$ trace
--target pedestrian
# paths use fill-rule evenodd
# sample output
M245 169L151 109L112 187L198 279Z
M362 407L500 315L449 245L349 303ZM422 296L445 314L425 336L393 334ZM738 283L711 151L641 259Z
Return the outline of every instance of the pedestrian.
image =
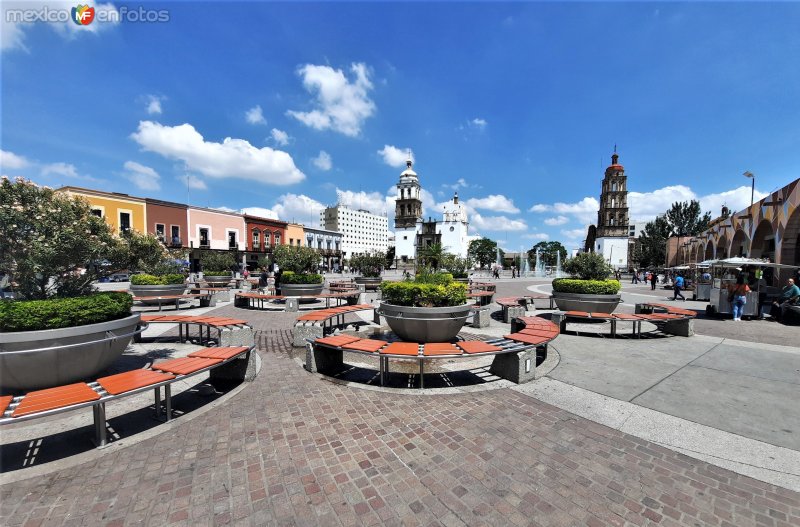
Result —
M262 292L265 292L267 287L267 283L268 275L266 267L262 267L261 272L259 276L258 287Z
M632 274L632 278L631 282L632 284L636 284L637 282L637 270L638 269L634 268Z
M657 275L655 272L651 272L650 276L651 290L656 290L657 279Z
M674 295L672 300L675 301L679 297L684 301L687 299L682 295L681 291L684 285L684 279L681 274L677 273L673 281L673 285Z
M268 273L266 291L266 295L276 295L276 289L275 285L276 281L274 272Z
M511 267L512 273L512 278L516 278L516 267L514 266Z
M747 283L744 275L740 275L737 279L736 284L729 287L729 300L732 306L733 316L733 321L740 321L743 313L743 309L747 299L746 296L750 289Z
M800 299L800 289L795 283L795 279L789 278L786 284L777 300L772 305L770 314L773 319L777 321L781 321L788 307L797 303L798 299Z

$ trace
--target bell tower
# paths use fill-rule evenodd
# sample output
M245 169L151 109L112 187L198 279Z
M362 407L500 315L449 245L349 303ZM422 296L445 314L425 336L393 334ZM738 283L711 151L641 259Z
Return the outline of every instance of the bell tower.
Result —
M624 172L624 167L618 162L619 158L615 147L611 165L606 168L601 190L597 227L597 237L628 237L629 212L627 202L627 178Z
M397 186L396 208L395 215L395 256L405 263L416 259L416 243L422 220L421 188L418 175L413 169L413 161L409 150L406 163L407 167L401 174Z

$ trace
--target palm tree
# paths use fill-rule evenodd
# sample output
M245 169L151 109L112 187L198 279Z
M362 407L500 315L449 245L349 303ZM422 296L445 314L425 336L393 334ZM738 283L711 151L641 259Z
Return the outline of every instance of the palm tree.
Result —
M437 271L445 254L442 245L438 243L434 243L420 249L418 256L421 264L429 267L435 271Z

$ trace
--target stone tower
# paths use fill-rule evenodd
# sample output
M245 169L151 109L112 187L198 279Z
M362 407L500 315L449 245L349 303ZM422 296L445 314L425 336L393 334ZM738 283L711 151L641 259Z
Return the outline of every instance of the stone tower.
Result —
M416 243L422 216L421 188L417 173L412 169L413 165L410 151L406 169L400 174L400 178L397 184L398 193L396 198L395 229L396 258L401 259L405 262L416 258Z
M597 227L597 238L612 237L628 237L629 212L627 202L627 178L624 173L624 167L618 163L619 156L615 148L611 165L606 168L601 190Z

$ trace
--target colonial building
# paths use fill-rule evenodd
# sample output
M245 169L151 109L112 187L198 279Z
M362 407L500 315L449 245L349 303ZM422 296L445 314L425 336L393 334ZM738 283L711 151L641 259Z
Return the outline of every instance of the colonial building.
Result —
M105 219L106 223L118 234L132 229L142 233L147 233L147 208L145 199L131 196L123 193L107 192L71 186L66 186L58 189L59 192L64 192L70 195L81 197L89 203L93 214Z
M388 220L386 216L374 214L369 211L352 209L341 204L325 208L320 215L320 223L326 230L341 233L341 247L342 257L347 258L355 254L360 254L376 252L386 252L388 248ZM308 231L308 226L304 229Z
M247 240L247 249L246 260L248 268L253 270L258 268L258 261L263 258L269 258L271 255L275 246L287 243L286 239L287 222L248 215L243 215L246 226Z
M447 202L444 207L443 216L443 220L439 227L439 231L441 235L441 243L444 251L466 259L469 243L475 237L470 237L468 233L469 224L467 212L465 206L459 202L458 192L456 192L451 202Z
M320 256L320 264L330 271L337 270L341 267L342 263L343 253L342 247L343 241L343 234L337 231L331 230L308 227L304 227L305 245L316 250Z
M627 177L624 172L624 167L618 162L619 156L615 151L612 156L612 164L606 168L601 187L600 204L597 225L588 227L586 250L601 253L614 269L627 269L630 240L629 221L629 213L627 203Z
M416 259L417 234L419 234L422 220L422 212L421 189L417 173L413 170L413 162L410 156L406 162L407 168L401 173L397 187L398 191L396 199L395 216L395 258L405 263Z
M188 232L187 209L187 205L150 198L145 198L146 203L147 221L147 232L154 235L169 248L182 248Z

